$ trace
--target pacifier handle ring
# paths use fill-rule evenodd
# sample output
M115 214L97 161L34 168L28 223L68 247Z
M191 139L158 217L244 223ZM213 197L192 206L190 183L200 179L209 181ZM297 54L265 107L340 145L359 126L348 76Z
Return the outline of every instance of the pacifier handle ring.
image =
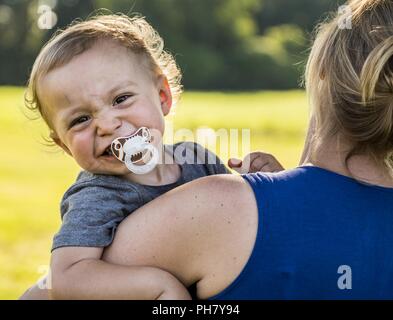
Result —
M154 146L150 145L149 145L145 148L152 153L152 157L148 163L139 166L134 164L131 160L131 155L127 154L125 156L125 163L128 169L132 172L136 174L144 174L148 173L154 169L158 162L158 151Z

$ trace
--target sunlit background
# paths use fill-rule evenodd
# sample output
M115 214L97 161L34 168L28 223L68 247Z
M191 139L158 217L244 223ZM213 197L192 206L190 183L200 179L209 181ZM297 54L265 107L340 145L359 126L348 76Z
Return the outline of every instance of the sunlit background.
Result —
M176 129L185 128L196 132L197 128L228 129L251 129L251 150L260 150L272 153L288 168L295 167L299 162L306 130L308 113L307 99L299 84L309 46L313 27L325 17L328 10L335 10L343 1L317 0L136 0L132 1L118 0L62 0L42 1L2 0L0 5L0 134L2 143L0 166L0 299L16 299L41 276L49 262L52 237L60 225L59 202L64 192L74 181L79 170L72 160L58 149L45 146L45 138L48 133L41 120L31 121L26 116L23 101L24 88L35 57L42 46L57 28L62 28L76 18L84 19L96 9L105 8L110 11L129 14L140 13L154 26L165 40L166 48L174 55L183 72L184 94L174 116L167 120ZM227 155L213 149L227 162Z

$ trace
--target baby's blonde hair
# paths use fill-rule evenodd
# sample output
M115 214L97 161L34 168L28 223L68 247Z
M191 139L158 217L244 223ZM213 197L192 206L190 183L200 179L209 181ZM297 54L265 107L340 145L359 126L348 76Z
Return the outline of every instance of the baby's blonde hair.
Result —
M326 22L318 26L315 41L307 64L305 76L306 86L312 109L312 115L316 121L316 130L313 142L314 149L325 138L333 137L338 134L353 145L352 150L346 155L345 163L348 169L348 158L358 154L368 154L383 167L393 171L393 0L353 0L348 2L343 14L336 14ZM350 28L345 28L344 22L351 21Z
M113 40L129 49L134 53L144 56L147 60L153 74L156 76L164 75L167 79L171 90L173 105L177 103L180 97L182 91L181 80L181 73L172 55L164 50L164 43L162 39L150 24L143 18L139 16L129 17L122 14L111 14L109 15L96 15L85 21L75 21L65 29L57 31L41 50L34 63L28 83L28 87L25 96L25 104L27 108L33 111L38 111L49 127L51 127L49 119L47 119L38 95L37 88L39 81L52 70L68 63L76 56L88 50L98 41L104 39Z

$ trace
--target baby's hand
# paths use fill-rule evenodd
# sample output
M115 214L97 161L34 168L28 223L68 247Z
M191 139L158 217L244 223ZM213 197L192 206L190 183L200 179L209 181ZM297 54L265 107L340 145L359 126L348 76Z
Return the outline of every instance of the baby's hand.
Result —
M233 158L229 159L228 166L236 171L241 174L249 173L262 172L277 172L285 170L283 167L273 155L267 153L261 152L251 152L250 154L246 155L243 161L239 159Z

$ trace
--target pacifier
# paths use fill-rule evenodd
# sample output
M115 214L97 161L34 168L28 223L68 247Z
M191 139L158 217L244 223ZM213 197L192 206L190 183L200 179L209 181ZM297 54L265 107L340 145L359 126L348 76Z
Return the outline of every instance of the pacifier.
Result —
M111 144L111 149L113 154L118 160L122 161L131 172L137 174L145 174L153 170L158 163L159 157L159 153L156 147L151 144L152 140L152 136L148 128L142 127L133 134L129 136L116 138ZM143 160L150 158L146 163L138 165L136 163Z

